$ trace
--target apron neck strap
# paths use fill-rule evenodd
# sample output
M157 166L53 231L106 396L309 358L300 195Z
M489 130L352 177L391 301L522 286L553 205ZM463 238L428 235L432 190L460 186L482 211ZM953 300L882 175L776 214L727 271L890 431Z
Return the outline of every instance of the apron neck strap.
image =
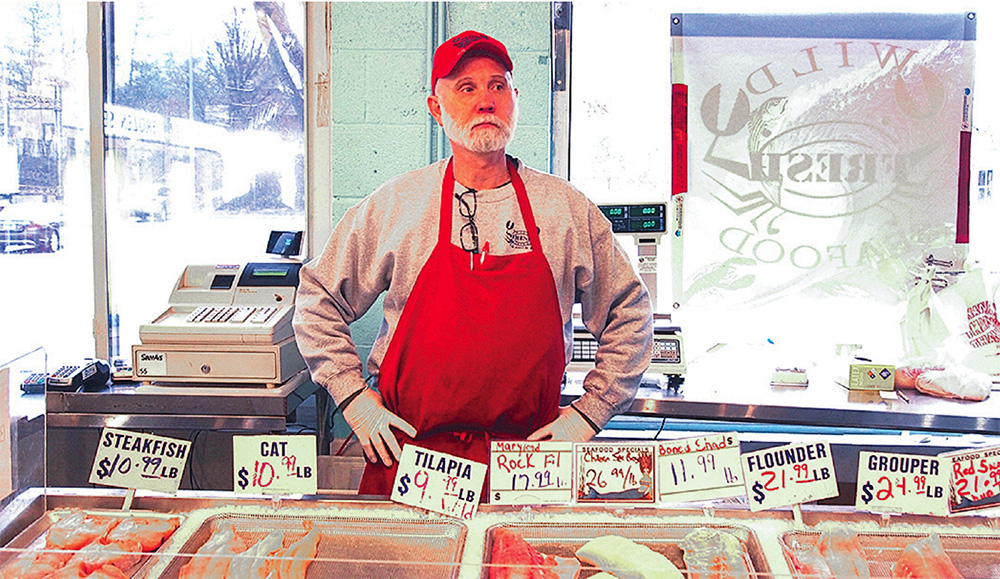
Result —
M542 248L539 234L529 200L528 199L525 186L519 174L511 156L507 155L507 166L511 181L516 193L523 220L531 243L532 251L542 253Z
M455 184L453 162L453 157L448 161L442 183L440 215L439 222L439 244L449 244L451 239L452 219L452 197L454 193Z
M506 162L511 182L514 188L521 213L533 251L541 251L541 245L539 233L527 195L525 187L511 156L507 155ZM448 161L442 183L441 202L439 225L439 243L451 243L451 238L453 197L455 185L453 157Z

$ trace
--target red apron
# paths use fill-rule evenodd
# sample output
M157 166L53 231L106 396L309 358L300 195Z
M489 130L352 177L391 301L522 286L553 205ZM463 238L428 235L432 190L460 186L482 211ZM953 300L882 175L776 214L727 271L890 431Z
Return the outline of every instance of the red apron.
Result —
M378 387L388 409L412 424L418 433L414 439L395 431L401 446L409 443L488 464L490 438L520 440L557 418L561 382L565 367L562 320L552 271L543 254L539 236L523 182L509 159L508 169L531 244L531 252L511 255L474 255L475 271L470 270L470 253L451 243L452 201L455 179L451 160L448 164L442 186L438 242L416 280L380 367ZM390 496L397 468L367 462L358 494Z

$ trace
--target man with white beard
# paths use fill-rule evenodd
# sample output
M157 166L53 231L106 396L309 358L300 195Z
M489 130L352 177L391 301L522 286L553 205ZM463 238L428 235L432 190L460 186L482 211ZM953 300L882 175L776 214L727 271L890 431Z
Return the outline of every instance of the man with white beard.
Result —
M315 383L328 389L368 458L359 494L390 495L402 446L409 443L488 464L490 440L591 440L611 418L629 407L651 356L652 319L650 299L600 210L565 180L530 168L505 153L517 125L517 91L513 85L513 63L503 44L484 34L468 30L444 42L434 53L428 109L450 141L453 157L393 178L344 214L322 254L301 268L294 327L297 341ZM598 339L595 368L584 378L585 394L566 407L559 408L561 382L572 347L572 306L580 302L584 324ZM363 315L384 291L383 322L367 362L372 388L365 381L348 325Z

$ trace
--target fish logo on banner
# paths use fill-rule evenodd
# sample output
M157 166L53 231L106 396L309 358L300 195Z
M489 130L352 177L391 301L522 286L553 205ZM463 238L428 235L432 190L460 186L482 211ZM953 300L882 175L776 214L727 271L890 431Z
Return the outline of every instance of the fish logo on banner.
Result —
M690 168L685 242L698 250L683 254L683 299L689 304L761 303L809 289L841 295L848 291L881 296L887 292L902 296L907 269L883 266L921 253L925 247L955 243L955 195L964 89L972 84L972 58L962 39L900 40L809 36L819 25L804 18L786 23L788 37L768 38L690 35L679 46L690 105L687 136ZM685 21L684 33L693 28Z

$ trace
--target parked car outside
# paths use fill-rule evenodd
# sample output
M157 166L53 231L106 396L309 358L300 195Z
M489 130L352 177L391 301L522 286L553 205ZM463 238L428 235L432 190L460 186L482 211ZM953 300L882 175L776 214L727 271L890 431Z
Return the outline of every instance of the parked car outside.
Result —
M14 203L12 204L0 204L0 253L26 253L55 252L61 248L61 230L63 223L61 207L56 205L40 203Z
M159 183L136 186L133 196L133 205L130 213L137 221L142 222L154 221L159 222L167 221L170 217L170 188L161 182Z

